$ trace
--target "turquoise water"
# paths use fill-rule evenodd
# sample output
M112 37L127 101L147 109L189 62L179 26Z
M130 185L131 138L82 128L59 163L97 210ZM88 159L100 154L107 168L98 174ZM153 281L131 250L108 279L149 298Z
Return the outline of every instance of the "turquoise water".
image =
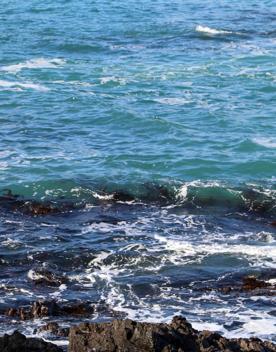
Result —
M192 290L200 281L204 287L230 277L235 281L250 273L269 279L275 278L275 227L270 225L276 218L275 184L276 128L275 118L276 88L276 1L270 1L155 1L43 1L20 2L3 0L0 12L0 181L3 196L0 200L1 218L0 231L1 278L0 303L5 306L22 302L26 305L37 298L97 301L101 299L118 311L140 320L168 320L175 313L183 314L199 327L206 326L231 335L253 335L275 339L275 315L272 299L243 297L235 300L216 291L212 293ZM43 267L70 276L65 287L60 288L33 286L33 272ZM51 214L34 216L27 203L50 204ZM0 320L3 332L9 323L4 316ZM109 319L106 312L92 319ZM27 328L32 329L38 322L29 322ZM12 282L14 292L4 288Z

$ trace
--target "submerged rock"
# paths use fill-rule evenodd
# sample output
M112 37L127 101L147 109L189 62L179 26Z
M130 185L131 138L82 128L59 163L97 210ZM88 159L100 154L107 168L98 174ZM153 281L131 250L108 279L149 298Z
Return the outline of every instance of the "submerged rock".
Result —
M27 338L22 334L16 331L11 335L6 334L2 337L0 337L0 351L3 352L62 352L61 348L51 343L43 341L42 339L34 338Z
M11 190L5 188L6 193L1 195L0 196L0 207L7 209L14 212L19 212L23 213L27 215L36 216L42 216L60 213L68 211L75 209L74 203L61 201L57 203L52 201L40 201L33 199L26 199L18 195L14 195Z
M28 278L32 281L37 285L54 286L59 286L63 284L67 283L68 279L63 275L62 274L58 274L45 268L33 268L35 269L31 269L28 273Z
M69 342L69 352L88 352L92 351L97 352L221 352L276 352L276 345L269 342L263 342L258 339L227 339L216 333L207 331L199 332L192 328L191 324L183 317L175 316L170 324L158 323L142 323L129 320L115 320L109 323L83 323L78 326L70 327Z
M256 278L255 276L251 275L252 276L247 276L243 278L242 279L242 283L240 284L236 284L229 286L224 286L219 288L219 291L225 294L226 294L235 293L233 294L242 293L250 293L253 291L254 295L259 295L272 296L276 295L276 285L272 283L262 280Z
M39 329L35 330L35 334L38 330L38 332L46 332L59 337L68 337L69 333L69 328L61 328L58 323L54 322L50 322L45 325L40 327Z
M248 276L244 278L243 277L243 281L242 290L248 291L250 290L254 290L260 288L273 288L273 285L270 284L262 280L257 279L255 276Z
M40 318L51 316L77 315L84 316L88 316L95 312L95 307L88 302L83 303L67 304L60 305L55 302L57 301L36 301L29 307L10 308L5 311L5 315L23 320L35 319Z

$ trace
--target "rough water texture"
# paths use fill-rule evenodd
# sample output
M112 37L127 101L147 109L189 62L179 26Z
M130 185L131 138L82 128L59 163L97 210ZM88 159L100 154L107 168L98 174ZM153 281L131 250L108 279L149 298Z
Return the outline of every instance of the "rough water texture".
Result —
M66 343L65 338L48 335L39 329L54 317L47 315L29 315L37 301L54 302L59 306L90 307L85 314L73 314L70 310L54 316L62 329L82 321L109 321L115 318L128 318L150 322L169 322L174 315L183 315L198 329L210 329L230 338L254 336L275 341L276 219L275 155L276 141L275 105L276 1L163 1L62 1L4 1L0 9L0 278L0 333L10 333L17 329L28 335L43 336L60 344Z

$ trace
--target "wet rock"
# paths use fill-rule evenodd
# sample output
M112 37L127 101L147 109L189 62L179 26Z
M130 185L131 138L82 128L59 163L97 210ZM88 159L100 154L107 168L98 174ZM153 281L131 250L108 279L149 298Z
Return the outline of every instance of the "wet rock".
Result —
M69 304L61 305L58 304L54 301L37 301L32 304L31 307L10 308L5 311L5 315L23 320L35 319L52 316L61 316L72 315L89 316L95 312L95 307L88 302L82 303Z
M254 291L254 295L259 295L274 296L276 293L276 285L263 280L258 279L254 276L247 276L243 278L241 283L235 283L231 286L228 285L226 286L219 287L219 291L224 294L235 294L248 293L252 291Z
M250 290L254 290L258 288L264 288L271 287L271 285L265 281L259 280L254 276L248 276L244 278L243 277L243 281L242 290L248 291Z
M253 338L247 339L241 338L243 339L227 339L220 335L220 334L208 331L201 331L198 336L198 346L200 352L217 352L221 351L230 352L276 352L276 345L272 343L266 341L264 342L259 339Z
M142 323L129 320L115 320L109 323L83 323L78 326L70 327L69 342L69 352L86 352L90 351L99 352L200 352L276 352L276 345L269 342L263 342L258 339L227 339L216 333L207 331L199 332L192 328L191 324L183 317L174 317L171 324L157 323Z
M26 320L40 318L50 316L54 316L59 315L60 309L60 308L56 303L55 301L45 302L47 301L38 301L33 303L31 307L10 308L6 310L5 315L9 316L10 317L18 318L21 320Z
M63 305L61 308L62 314L69 315L80 315L82 316L89 315L95 312L95 307L88 303L76 303L78 304L70 305Z
M124 191L117 191L113 193L113 200L118 201L124 202L131 201L135 200L135 198L130 194Z
M68 282L68 280L64 275L58 274L45 268L37 268L29 271L28 276L28 278L32 281L37 285L41 285L54 286L56 287Z
M69 328L61 328L58 323L54 322L50 322L36 330L35 333L37 332L41 333L42 332L46 332L54 335L60 337L68 337L69 333Z
M51 343L46 342L41 339L35 338L27 338L23 335L16 330L11 336L6 334L2 337L0 337L0 351L3 352L62 352L62 349Z
M14 195L10 189L4 189L5 193L0 196L0 207L7 209L14 212L21 212L27 215L36 216L43 216L48 215L55 214L75 209L75 205L73 203L69 202L60 201L56 202L52 201L38 201L34 199L24 199L24 197L18 195Z

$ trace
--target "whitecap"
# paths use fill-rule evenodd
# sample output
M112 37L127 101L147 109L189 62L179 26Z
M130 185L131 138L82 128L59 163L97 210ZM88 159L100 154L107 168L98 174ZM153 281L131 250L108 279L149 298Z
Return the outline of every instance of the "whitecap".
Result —
M49 88L39 84L35 84L30 82L24 83L16 81L12 81L0 80L0 90L22 91L25 89L31 89L43 92L49 91Z
M154 101L162 104L169 105L182 105L189 104L193 101L182 98L157 98L159 99L154 99Z
M104 85L105 84L112 82L115 83L119 83L120 85L124 85L126 84L126 80L122 78L113 76L107 76L109 77L104 77L100 78L100 84Z
M7 240L2 241L1 245L11 249L15 249L21 247L22 245L23 244L19 241L9 238L5 239Z
M52 59L38 58L37 59L33 59L20 63L12 65L4 66L0 69L3 71L6 71L10 73L15 74L26 68L31 69L52 68L56 68L56 67L65 63L65 60L56 58Z
M276 139L274 138L267 138L261 137L263 138L253 138L252 141L256 144L260 145L267 148L276 148Z
M197 25L195 29L195 31L206 35L213 35L230 34L238 34L231 31L221 30L213 28L206 26Z

